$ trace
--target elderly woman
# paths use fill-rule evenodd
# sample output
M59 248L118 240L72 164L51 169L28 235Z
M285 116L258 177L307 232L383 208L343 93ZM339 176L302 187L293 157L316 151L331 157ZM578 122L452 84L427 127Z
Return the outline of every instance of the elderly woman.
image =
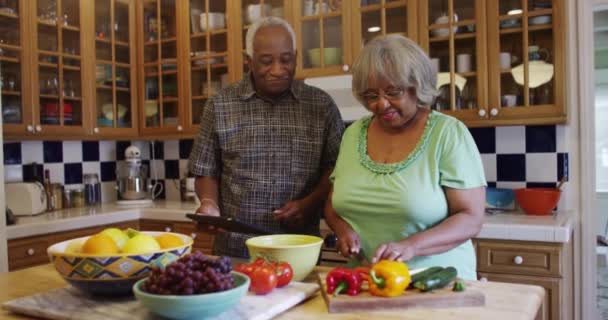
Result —
M402 36L392 35L374 39L365 46L353 67L352 89L355 96L372 114L353 123L345 132L335 168L330 178L333 184L331 193L325 209L326 221L338 237L338 248L342 255L349 257L352 264L365 259L375 262L381 259L406 261L410 269L434 266L453 266L457 268L459 276L466 279L476 279L475 255L471 240L480 230L484 212L486 182L479 153L467 128L457 119L428 109L436 95L436 78L427 55L412 41Z

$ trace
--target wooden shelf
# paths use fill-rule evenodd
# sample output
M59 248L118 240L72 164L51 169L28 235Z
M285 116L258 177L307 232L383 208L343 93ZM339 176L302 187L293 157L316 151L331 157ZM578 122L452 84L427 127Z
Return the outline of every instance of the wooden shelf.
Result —
M58 68L58 64L44 62L40 62L38 63L40 67L53 68Z
M501 35L506 34L510 34L519 33L523 32L523 28L519 27L515 28L510 28L500 29L500 33Z
M191 67L191 71L196 71L205 70L209 68L209 66L213 69L224 68L228 67L227 63L217 63L213 64L209 64L200 66L193 66Z
M457 74L464 77L473 77L477 75L478 74L474 71L469 71L471 72L461 72L463 73L458 72L455 74Z
M501 74L510 74L511 72L511 68L507 68L509 69L501 69Z
M472 39L476 37L477 36L476 33L467 33L465 34L456 34L453 36L455 40L460 39ZM450 36L444 36L440 37L431 37L429 40L429 42L437 42L448 41L450 38Z
M16 51L20 51L22 50L20 46L7 44L3 43L4 44L0 44L0 48L12 50Z
M80 97L73 96L75 97L69 96L64 96L63 99L69 101L82 101L82 98Z
M50 27L57 27L57 22L53 22L48 20L43 20L39 18L37 20L38 25L40 25Z
M76 66L63 65L63 68L66 70L76 71L80 71L81 69L80 67Z
M208 99L208 96L206 95L199 95L197 96L192 96L192 100L201 100Z
M547 8L549 9L531 10L529 10L528 13L528 17L531 17L543 15L552 15L553 13L553 9L551 8Z
M8 18L13 19L19 20L19 16L17 14L13 14L1 11L0 12L0 17Z
M4 62L19 63L19 59L18 58L8 57L0 56L0 62Z
M64 53L61 55L65 58L73 59L77 59L80 60L80 55L76 55Z
M96 42L107 44L111 44L111 40L106 38L101 38L97 37L95 38Z
M59 98L59 96L57 95L43 94L39 94L39 97L42 99L54 99L58 100Z
M144 46L149 46L156 45L158 44L158 40L154 40L152 41L148 41L144 42Z
M111 61L107 60L100 59L96 59L96 63L98 64L111 65L112 63Z
M59 56L59 53L55 51L42 50L38 50L38 53L41 54L51 56Z
M176 70L167 70L165 71L161 71L160 74L164 76L165 75L173 75L178 73L178 71ZM155 77L159 75L159 72L150 72L145 74L145 77Z
M123 63L117 62L114 64L118 67L123 68L130 68L130 64L126 63Z
M551 24L546 24L544 25L533 25L528 27L528 30L531 31L538 31L547 30L551 30L553 29L553 25Z
M112 86L104 85L96 85L96 88L99 90L107 90L112 91L113 87Z
M119 41L115 40L115 44L116 46L129 47L129 43L127 42Z
M126 87L117 86L115 87L116 91L125 92L130 92L130 88Z
M335 11L337 12L332 12L324 13L319 15L305 16L300 18L300 19L302 22L307 21L313 21L318 20L321 18L325 19L328 18L332 18L341 17L342 15L343 14L339 11Z
M72 31L75 32L79 32L80 30L80 28L75 26L67 25L63 25L60 27L64 30Z
M2 95L13 96L21 96L21 92L19 91L13 91L5 90L1 90Z
M220 29L212 30L208 32L205 32L193 33L189 36L193 39L196 38L204 37L208 34L213 35L224 34L228 32L228 30L224 28L225 29Z
M163 44L167 43L176 42L177 40L177 38L175 37L169 37L171 38L167 38L161 39L160 43L161 42Z
M163 97L163 102L178 102L178 98L176 97Z

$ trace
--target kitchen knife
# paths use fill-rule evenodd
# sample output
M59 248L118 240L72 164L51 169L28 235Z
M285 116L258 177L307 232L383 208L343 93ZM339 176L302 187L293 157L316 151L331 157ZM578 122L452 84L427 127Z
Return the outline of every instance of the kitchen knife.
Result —
M276 233L258 226L243 222L231 217L215 216L204 215L196 214L186 214L187 217L199 224L210 225L230 232L250 234L268 235Z

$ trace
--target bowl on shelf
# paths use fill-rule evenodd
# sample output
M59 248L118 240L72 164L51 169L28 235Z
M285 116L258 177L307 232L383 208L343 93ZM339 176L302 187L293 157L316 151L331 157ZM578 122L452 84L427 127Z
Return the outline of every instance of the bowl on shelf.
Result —
M323 49L324 65L327 66L338 65L342 64L342 49L337 47L328 47ZM314 48L307 51L310 64L314 67L321 67L320 55L321 49L319 48Z
M225 28L226 24L225 23L225 16L223 13L213 12L208 13L200 13L200 25L201 31L207 31ZM208 27L207 25L208 22Z
M556 206L561 196L561 191L556 188L522 188L520 189L515 189L515 198L518 204L526 214L533 215L550 215Z
M530 17L529 20L528 19L530 25L543 25L551 23L552 19L551 15L542 15L538 16Z
M63 241L52 245L46 250L51 262L61 277L76 288L88 294L109 296L131 294L133 285L138 281L148 276L153 266L162 268L172 262L191 251L193 241L191 237L182 234L172 233L181 238L184 244L178 247L158 250L139 254L129 253L105 254L85 254L66 250L72 241L86 241L89 237L84 237ZM144 231L140 232L154 237L168 232L151 232Z
M486 208L505 210L512 210L515 208L515 204L514 193L512 189L500 188L495 188L488 187L486 190Z
M249 277L236 271L231 271L234 282L234 288L224 291L210 293L190 295L163 295L147 293L141 288L146 279L139 280L133 287L133 291L136 298L143 306L153 313L172 319L202 319L216 316L227 310L233 308L247 293L250 283Z
M516 19L507 19L509 20L504 20L500 21L500 27L501 29L516 28L521 26L521 24L520 20Z
M247 240L246 244L251 259L255 259L259 255L266 256L281 261L287 261L292 267L294 272L293 281L302 281L312 271L318 260L323 239L315 236L292 234L278 234L276 235L270 235L254 237Z

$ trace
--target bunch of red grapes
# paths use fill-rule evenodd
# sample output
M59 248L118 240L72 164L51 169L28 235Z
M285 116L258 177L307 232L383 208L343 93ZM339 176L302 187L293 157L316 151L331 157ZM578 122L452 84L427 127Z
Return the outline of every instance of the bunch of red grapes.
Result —
M157 268L153 268L150 276L144 283L142 287L144 291L152 294L169 295L187 295L208 293L228 290L234 287L234 282L231 274L232 266L230 258L226 257L212 258L203 254L199 250L194 253L186 255L168 265L164 270Z

